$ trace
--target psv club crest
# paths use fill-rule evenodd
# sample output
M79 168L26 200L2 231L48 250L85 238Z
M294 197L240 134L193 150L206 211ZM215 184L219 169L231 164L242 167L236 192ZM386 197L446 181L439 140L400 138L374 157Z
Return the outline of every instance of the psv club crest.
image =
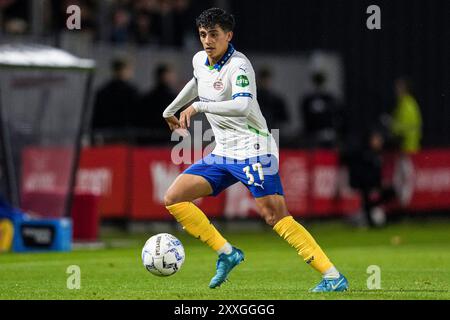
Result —
M221 79L219 79L217 80L213 83L214 90L215 89L219 91L221 91L224 87L224 85Z

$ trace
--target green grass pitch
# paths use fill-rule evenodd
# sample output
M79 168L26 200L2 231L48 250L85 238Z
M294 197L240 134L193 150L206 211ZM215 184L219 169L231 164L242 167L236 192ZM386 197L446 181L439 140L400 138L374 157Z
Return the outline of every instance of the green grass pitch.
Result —
M162 278L151 275L142 265L140 256L142 245L151 234L141 234L130 236L123 234L103 234L102 239L107 245L107 249L95 250L78 250L68 253L0 254L0 299L171 299L331 299L450 299L450 221L395 224L380 230L357 230L341 224L329 223L306 225L338 268L350 281L350 291L343 293L313 294L307 291L321 279L319 275L308 266L297 256L295 251L267 227L260 231L242 232L224 231L225 237L245 252L246 260L231 273L230 280L218 289L208 289L208 282L215 272L216 254L200 242L184 233L172 232L183 242L186 253L186 260L181 270L172 277ZM371 290L367 289L367 267L374 264L381 268L381 290ZM66 285L68 276L66 270L69 265L78 265L81 269L81 289L69 290ZM117 247L118 237L122 237L121 248Z

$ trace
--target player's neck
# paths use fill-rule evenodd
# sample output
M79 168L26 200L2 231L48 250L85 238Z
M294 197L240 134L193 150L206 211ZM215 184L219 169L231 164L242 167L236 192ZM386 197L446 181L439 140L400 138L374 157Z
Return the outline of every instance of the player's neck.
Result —
M228 50L228 46L223 53L218 54L216 57L212 57L208 56L208 59L210 66L213 66L220 61L227 51Z
M225 54L220 54L222 55L219 55L215 57L208 57L209 62L210 66L213 66L220 61L220 60L223 56Z

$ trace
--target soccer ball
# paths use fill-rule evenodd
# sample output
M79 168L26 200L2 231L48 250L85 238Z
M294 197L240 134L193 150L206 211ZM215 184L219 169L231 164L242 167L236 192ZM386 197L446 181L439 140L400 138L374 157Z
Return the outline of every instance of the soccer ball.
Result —
M142 261L146 269L151 273L158 276L169 276L175 274L181 267L185 259L185 252L182 243L177 238L170 234L166 233L160 233L149 238L142 249Z

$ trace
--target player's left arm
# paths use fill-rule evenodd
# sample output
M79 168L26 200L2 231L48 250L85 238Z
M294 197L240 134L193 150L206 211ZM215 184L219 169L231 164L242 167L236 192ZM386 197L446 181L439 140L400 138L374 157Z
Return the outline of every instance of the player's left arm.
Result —
M230 78L232 89L232 99L230 100L217 102L205 102L203 101L195 102L180 114L180 119L181 127L184 128L189 127L190 118L196 114L201 112L232 117L246 117L250 112L251 102L255 95L255 85L251 83L255 79L253 71L246 63L242 63L242 64L235 66Z

